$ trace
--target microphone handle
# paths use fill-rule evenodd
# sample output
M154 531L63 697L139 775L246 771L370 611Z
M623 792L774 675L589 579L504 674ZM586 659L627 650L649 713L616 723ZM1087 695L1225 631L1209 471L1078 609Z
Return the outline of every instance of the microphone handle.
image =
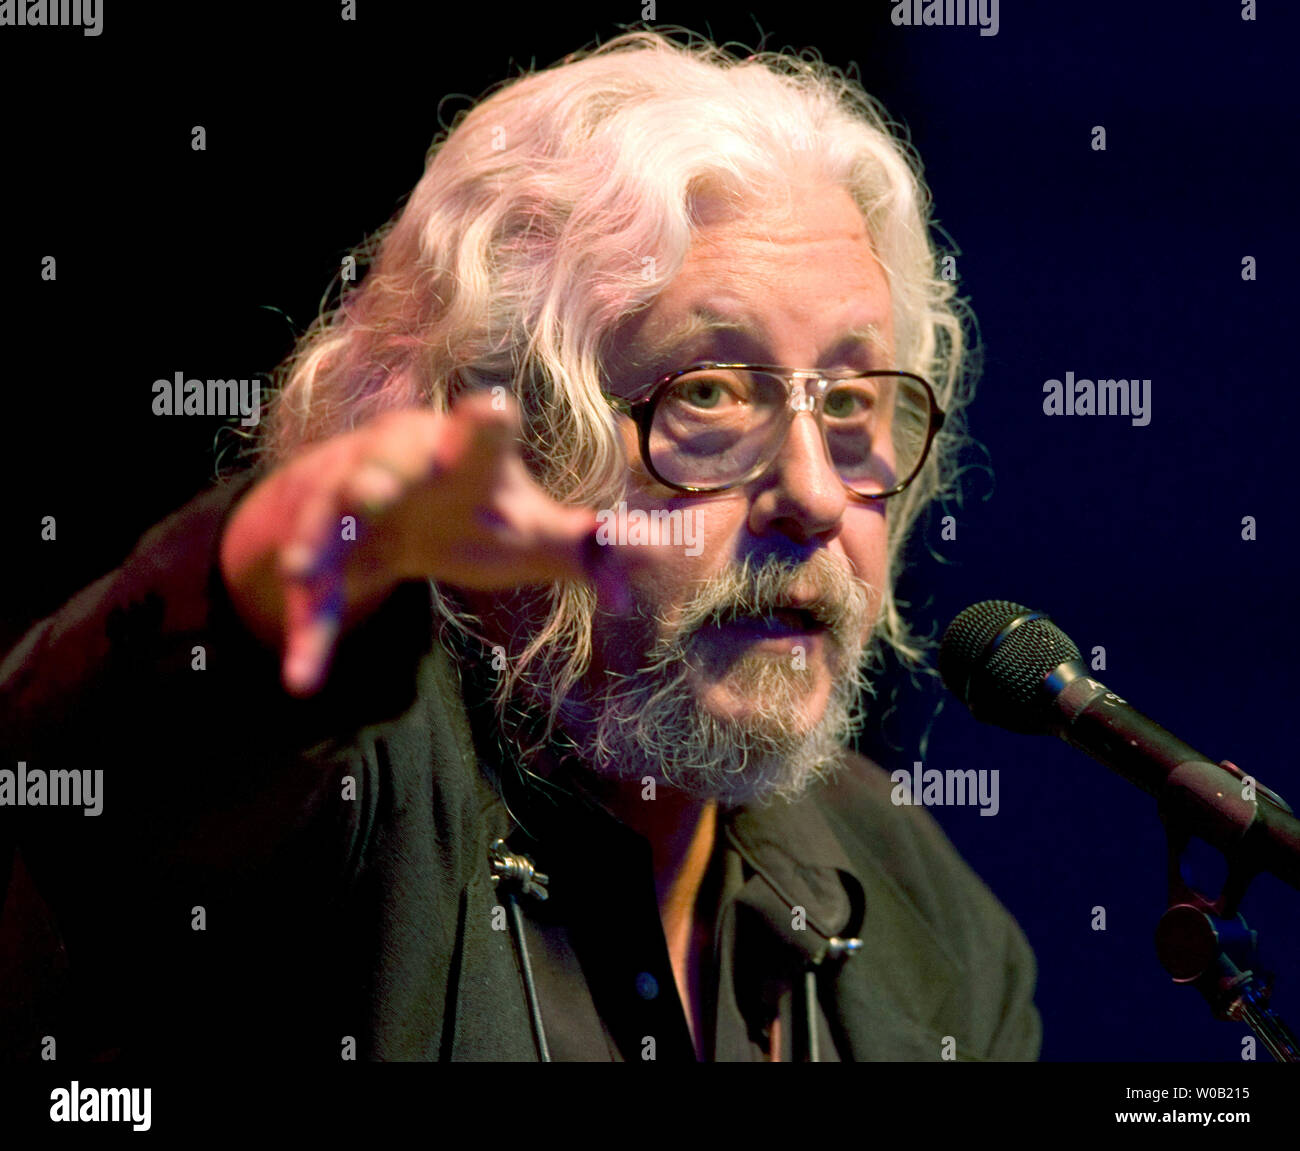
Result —
M1054 713L1052 731L1070 745L1096 759L1154 797L1164 792L1170 773L1188 761L1206 761L1206 757L1126 703L1124 699L1088 674L1079 661L1059 665L1043 683L1053 701Z
M1232 852L1255 869L1270 872L1300 890L1300 819L1265 799L1268 789L1256 783L1256 798L1245 798L1245 783L1225 767L1212 761L1137 710L1090 675L1077 660L1058 666L1043 682L1054 701L1053 732L1065 742L1097 760L1160 801L1163 812L1223 852Z

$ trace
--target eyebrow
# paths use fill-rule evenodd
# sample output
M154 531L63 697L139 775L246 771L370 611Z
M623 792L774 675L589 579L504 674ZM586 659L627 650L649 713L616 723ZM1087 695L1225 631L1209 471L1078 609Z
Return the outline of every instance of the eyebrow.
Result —
M767 360L762 353L763 341L755 332L754 326L741 319L727 315L705 306L693 310L687 318L647 348L643 360L647 367L659 367L670 370L684 354L689 347L696 346L706 338L730 337L745 350L742 358L756 362ZM819 353L819 361L847 355L864 347L876 352L888 352L888 346L878 326L874 322L850 327L839 333L836 339ZM810 368L816 365L799 365Z

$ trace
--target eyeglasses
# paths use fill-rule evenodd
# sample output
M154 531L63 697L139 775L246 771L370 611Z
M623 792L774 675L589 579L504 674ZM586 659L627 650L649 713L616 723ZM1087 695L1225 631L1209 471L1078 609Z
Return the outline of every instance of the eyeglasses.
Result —
M605 392L609 404L633 420L638 429L642 460L653 477L673 490L697 493L717 492L745 484L763 473L780 452L796 414L812 411L819 424L828 456L848 491L865 500L881 500L902 492L918 475L945 418L930 385L919 376L903 371L793 370L771 365L700 363L660 378L647 398L636 402Z

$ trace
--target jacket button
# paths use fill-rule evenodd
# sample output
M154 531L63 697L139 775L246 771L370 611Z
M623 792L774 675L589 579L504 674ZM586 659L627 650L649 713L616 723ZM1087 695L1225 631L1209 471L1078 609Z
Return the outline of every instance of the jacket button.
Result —
M642 972L636 976L636 991L641 998L648 1001L656 998L659 990L658 982L653 975L648 972Z

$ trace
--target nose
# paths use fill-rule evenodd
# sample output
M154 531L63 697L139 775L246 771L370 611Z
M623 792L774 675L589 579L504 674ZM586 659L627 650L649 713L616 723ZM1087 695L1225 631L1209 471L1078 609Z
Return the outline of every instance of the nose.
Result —
M759 536L779 532L802 544L818 539L827 542L839 534L848 498L847 492L829 457L821 429L813 411L798 411L793 417L784 442L766 472L751 483L750 531Z

